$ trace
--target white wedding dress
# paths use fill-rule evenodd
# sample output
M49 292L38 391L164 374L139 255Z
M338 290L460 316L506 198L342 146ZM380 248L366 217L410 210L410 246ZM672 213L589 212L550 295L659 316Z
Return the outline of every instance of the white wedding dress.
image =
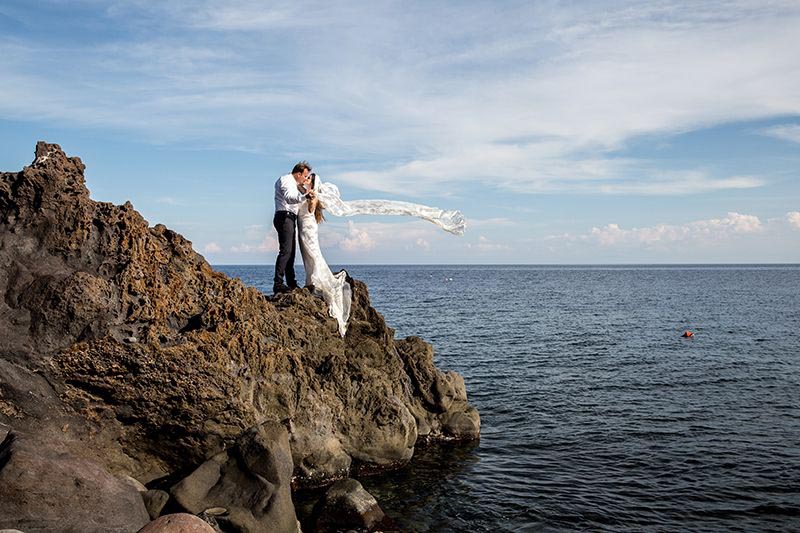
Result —
M299 233L299 241L306 277L306 285L313 285L315 294L321 295L329 307L329 315L337 320L340 334L344 338L349 317L352 297L350 285L346 281L347 272L343 270L335 274L330 269L321 252L318 234L318 225L313 212L309 212L308 199L300 204L297 221Z
M321 295L329 307L329 315L337 320L341 337L346 334L352 298L352 290L346 279L347 273L343 270L335 274L330 269L321 252L318 233L318 226L313 212L309 212L307 200L300 204L298 216L299 241L306 277L306 285L312 285L316 294ZM334 216L350 216L363 214L378 215L406 215L418 217L431 222L448 232L458 235L463 235L465 227L465 219L459 211L447 211L423 205L397 201L379 200L342 201L337 186L331 183L321 183L318 175L314 186L319 199L326 210Z

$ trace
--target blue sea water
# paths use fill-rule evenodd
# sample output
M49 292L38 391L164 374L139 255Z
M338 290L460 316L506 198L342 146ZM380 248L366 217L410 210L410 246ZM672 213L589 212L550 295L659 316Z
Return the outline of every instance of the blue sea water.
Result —
M458 446L442 445L418 450L412 463L400 471L360 480L401 528L410 531L722 531L800 531L800 265L722 266L351 266L350 275L368 284L373 304L400 336L419 335L435 347L437 367L464 375L470 401L482 414L482 436L479 443ZM271 266L218 267L269 293L271 286ZM694 339L681 338L683 330L694 331Z

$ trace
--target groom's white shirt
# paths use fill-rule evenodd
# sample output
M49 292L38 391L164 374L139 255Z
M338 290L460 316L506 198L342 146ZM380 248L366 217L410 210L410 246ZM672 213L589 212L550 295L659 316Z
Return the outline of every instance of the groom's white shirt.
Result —
M292 174L287 174L279 178L275 184L275 211L286 211L297 214L301 203L305 200L305 194L299 191L297 183Z

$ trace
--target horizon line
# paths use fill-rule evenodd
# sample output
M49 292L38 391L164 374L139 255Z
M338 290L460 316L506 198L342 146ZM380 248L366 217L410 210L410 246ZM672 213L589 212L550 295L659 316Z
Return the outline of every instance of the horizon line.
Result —
M794 262L773 262L769 263L745 262L669 263L639 263L634 262L630 263L346 263L351 266L796 266L800 267L800 263ZM240 266L275 267L271 263L212 263L208 262L213 267ZM340 266L344 263L332 263L333 266ZM303 266L300 262L295 266Z

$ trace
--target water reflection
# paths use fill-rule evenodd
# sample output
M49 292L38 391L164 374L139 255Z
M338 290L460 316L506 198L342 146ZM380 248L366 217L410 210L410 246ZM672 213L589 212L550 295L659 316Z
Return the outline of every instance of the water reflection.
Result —
M478 441L466 443L440 443L417 447L414 456L409 464L399 470L357 478L368 492L376 498L379 504L399 530L421 532L460 529L458 524L441 522L442 517L454 515L470 486L462 481L468 478L472 467L480 461L477 451L479 445ZM325 489L297 491L293 496L297 513L304 531L313 531L313 525L310 521L314 505L324 494ZM469 522L467 516L462 520L457 519L462 525Z
M365 478L360 480L365 489L377 499L382 508L401 529L417 531L437 531L454 527L454 524L439 524L436 518L451 515L433 510L443 506L450 506L454 497L460 500L465 496L464 491L470 491L470 486L460 481L468 478L472 469L479 461L478 449L479 443L476 441L468 443L439 443L417 448L411 462L405 467L399 470Z

